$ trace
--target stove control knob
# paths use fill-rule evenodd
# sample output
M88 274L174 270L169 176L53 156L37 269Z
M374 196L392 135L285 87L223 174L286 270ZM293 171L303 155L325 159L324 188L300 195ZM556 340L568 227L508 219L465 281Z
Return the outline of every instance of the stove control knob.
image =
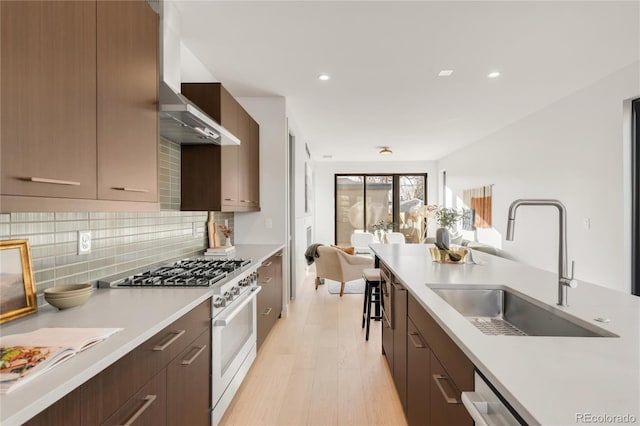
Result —
M221 308L225 306L225 300L226 299L218 298L213 301L213 307L216 308Z
M227 301L231 301L233 299L233 295L232 293L228 291L229 292L225 292L224 297Z
M238 287L233 287L231 290L232 295L236 296L240 294L240 288Z

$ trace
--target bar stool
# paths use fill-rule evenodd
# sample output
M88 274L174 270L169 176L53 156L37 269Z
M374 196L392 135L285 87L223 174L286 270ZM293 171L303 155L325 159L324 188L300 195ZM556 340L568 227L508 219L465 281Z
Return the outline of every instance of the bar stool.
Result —
M369 336L370 324L370 320L373 319L377 321L382 319L381 307L382 295L380 284L380 269L376 268L368 268L363 270L363 278L365 281L365 288L363 309L362 328L365 328L366 323L366 339L368 342ZM371 305L375 306L375 314L372 315Z

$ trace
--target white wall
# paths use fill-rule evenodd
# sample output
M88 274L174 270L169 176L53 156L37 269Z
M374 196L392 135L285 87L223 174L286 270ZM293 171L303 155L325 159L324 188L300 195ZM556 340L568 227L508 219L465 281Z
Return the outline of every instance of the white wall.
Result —
M335 205L334 194L335 174L348 173L361 173L365 174L384 173L427 173L427 203L436 204L438 199L437 188L438 180L436 162L430 161L412 162L390 161L382 161L380 162L314 162L315 204L316 209L315 218L315 242L325 244L333 244L335 229Z
M285 223L287 191L285 186L287 178L286 160L287 152L287 132L284 97L258 97L254 98L236 98L245 109L258 123L260 127L260 197L261 211L257 212L235 213L234 219L237 232L234 239L236 243L252 243L256 244L275 243L285 244L287 236L287 231Z
M303 284L307 265L304 256L307 246L306 235L307 227L311 227L314 233L314 208L312 204L309 212L305 211L305 168L307 164L311 165L310 159L308 159L305 148L306 137L296 122L292 112L287 107L287 114L289 131L295 136L295 158L290 159L291 167L294 167L294 178L290 185L290 191L294 192L295 204L294 217L290 218L294 223L294 232L295 232L293 249L294 253L294 281L295 285Z
M623 132L625 121L623 111L624 100L640 95L640 68L637 62L473 144L438 161L438 169L447 171L447 183L457 199L465 189L493 183L493 227L503 248L522 262L551 271L557 271L557 212L554 208L522 207L518 210L514 242L504 242L508 205L517 198L555 198L564 202L568 212L568 260L576 260L576 276L581 279L625 292L630 292L630 277L624 268L630 255L628 241L624 234L625 206L630 195L628 183L623 180L623 166L631 160L628 154L628 132ZM587 230L582 222L588 218L592 224Z

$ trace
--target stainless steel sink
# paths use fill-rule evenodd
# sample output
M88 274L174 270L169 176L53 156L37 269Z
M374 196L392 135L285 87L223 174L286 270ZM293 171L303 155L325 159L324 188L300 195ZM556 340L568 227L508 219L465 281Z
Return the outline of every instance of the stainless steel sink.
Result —
M474 288L454 286L428 286L438 295L484 333L490 335L589 337L619 337L619 336L536 300L507 288Z

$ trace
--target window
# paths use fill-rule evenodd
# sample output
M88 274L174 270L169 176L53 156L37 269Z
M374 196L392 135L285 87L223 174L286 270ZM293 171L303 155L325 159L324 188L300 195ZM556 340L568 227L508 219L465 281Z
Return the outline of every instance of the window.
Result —
M349 246L352 233L368 231L372 233L380 222L393 224L393 230L404 234L407 243L417 243L421 241L424 231L423 207L426 202L426 192L427 174L335 174L335 244Z

